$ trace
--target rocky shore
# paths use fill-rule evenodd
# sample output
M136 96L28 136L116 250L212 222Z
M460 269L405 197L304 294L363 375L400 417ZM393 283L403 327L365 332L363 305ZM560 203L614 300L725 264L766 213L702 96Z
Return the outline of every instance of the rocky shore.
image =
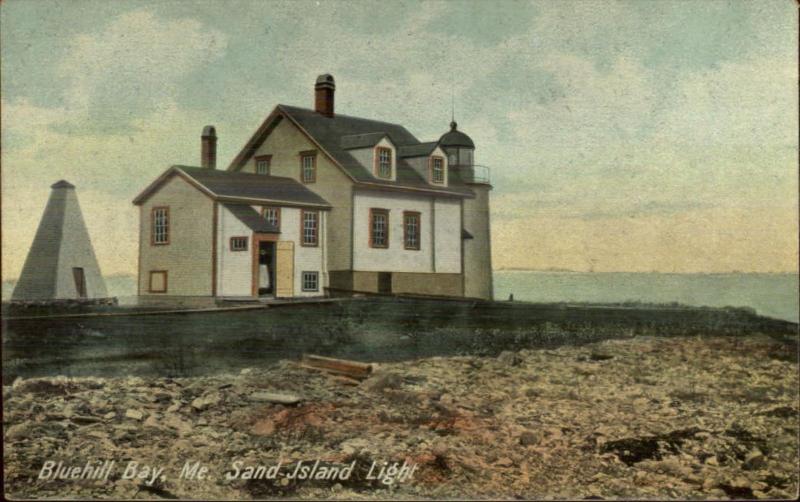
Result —
M194 378L26 379L3 387L5 496L14 498L241 499L286 497L360 499L419 498L795 498L798 490L798 380L797 347L762 336L743 337L636 337L581 346L502 353L499 357L447 357L381 365L362 383L307 369L289 361L236 374ZM245 468L279 466L282 473L296 472L298 465L316 467L314 478L245 479ZM95 479L38 479L47 461L53 473L58 465L97 469ZM412 475L389 483L375 473L393 465L414 467ZM346 478L326 477L318 473L349 466L353 472ZM114 461L113 467L101 472L102 461ZM185 465L194 466L194 472L180 474Z

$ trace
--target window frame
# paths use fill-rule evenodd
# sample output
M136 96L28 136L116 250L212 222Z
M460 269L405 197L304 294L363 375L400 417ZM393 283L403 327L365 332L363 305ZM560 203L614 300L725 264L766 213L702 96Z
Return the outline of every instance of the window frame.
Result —
M432 155L429 159L429 180L431 184L442 185L446 184L446 166L444 157L437 155ZM434 166L436 160L441 160L441 181L437 181L434 176Z
M271 163L272 155L260 155L255 157L255 166L254 173L261 175L267 175L267 176L271 175ZM259 162L266 162L267 169L265 173L259 172Z
M414 250L419 251L421 248L421 213L417 211L403 211L403 242L405 250ZM407 218L416 218L416 245L409 245L408 238L409 236Z
M320 210L315 210L301 209L300 216L300 242L302 247L319 247L320 222ZM314 243L307 243L306 240L305 228L306 214L315 214L316 218L316 223L314 235Z
M369 217L369 226L368 230L369 238L369 247L377 249L388 249L390 242L390 210L383 208L370 208ZM385 216L385 245L380 245L375 243L374 234L374 227L375 215L378 214Z
M300 165L300 181L305 184L315 183L317 176L317 150L311 150L309 151L304 151L299 153ZM311 166L311 177L307 180L305 177L305 173L304 160L309 157L312 159Z
M261 216L269 221L267 218L266 214L268 210L275 210L276 216L276 221L275 225L278 230L280 230L281 220L281 207L277 206L261 206Z
M392 179L393 171L393 152L392 148L383 146L377 146L374 151L374 158L373 173L375 177L382 179ZM388 162L388 174L385 176L382 175L380 170L382 165L380 155L383 152L388 152L389 157Z
M249 247L249 240L250 240L248 236L232 236L229 240L229 250L232 252L244 252L248 251ZM238 239L244 239L244 248L234 248L234 240Z
M167 293L168 289L168 270L150 270L149 272L148 293ZM163 290L153 290L153 274L163 274L164 279L163 282L164 285Z
M151 210L151 225L150 240L151 246L155 246L170 245L170 206L154 206ZM156 212L163 209L165 212L166 228L164 233L165 235L165 241L161 242L156 242Z
M301 271L301 292L320 292L319 271ZM315 288L313 289L306 287L306 274L313 275L315 284Z

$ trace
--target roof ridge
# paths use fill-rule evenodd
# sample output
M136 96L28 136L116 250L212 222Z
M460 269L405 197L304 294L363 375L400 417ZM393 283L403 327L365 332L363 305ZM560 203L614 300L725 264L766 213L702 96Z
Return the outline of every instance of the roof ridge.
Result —
M399 123L395 122L390 122L383 120L372 119L363 117L359 117L340 113L335 113L333 118L340 117L351 119L378 123L385 124L398 127L401 127L407 131L408 131L405 126ZM305 111L313 113L318 113L313 109L296 106L294 105L278 104L277 107L292 108Z
M213 172L229 176L240 175L258 177L258 179L267 179L289 180L300 184L300 182L291 177L260 174L241 171L231 171L219 169L211 169L198 166L189 166L176 164L170 166L171 168L186 169L194 169L201 170L204 172Z

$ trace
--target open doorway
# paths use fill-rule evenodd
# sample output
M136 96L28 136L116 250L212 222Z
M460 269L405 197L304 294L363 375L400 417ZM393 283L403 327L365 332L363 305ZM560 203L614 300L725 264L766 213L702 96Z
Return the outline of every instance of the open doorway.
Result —
M258 241L257 293L259 297L266 296L274 296L275 288L275 242L269 241Z
M378 293L385 294L392 294L392 272L378 272Z
M87 298L86 283L85 276L83 268L73 267L73 276L76 288L78 298L83 299Z

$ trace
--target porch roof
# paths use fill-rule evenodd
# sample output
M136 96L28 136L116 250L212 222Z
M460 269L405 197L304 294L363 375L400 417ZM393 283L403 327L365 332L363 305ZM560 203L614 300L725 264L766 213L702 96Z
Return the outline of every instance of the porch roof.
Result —
M238 204L222 203L223 207L232 213L233 215L254 232L261 233L280 233L278 227L272 224L265 218L260 215L255 209L248 205L244 204Z

